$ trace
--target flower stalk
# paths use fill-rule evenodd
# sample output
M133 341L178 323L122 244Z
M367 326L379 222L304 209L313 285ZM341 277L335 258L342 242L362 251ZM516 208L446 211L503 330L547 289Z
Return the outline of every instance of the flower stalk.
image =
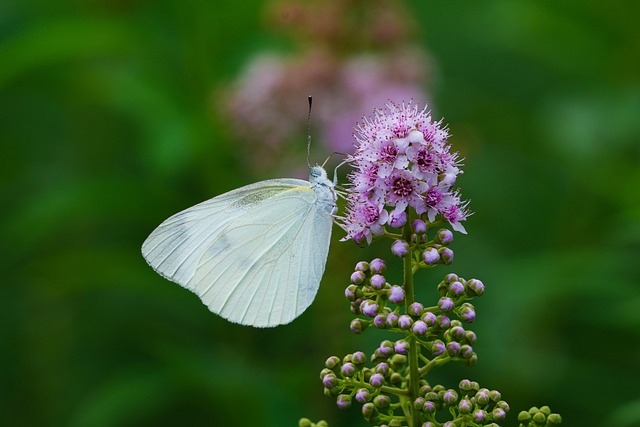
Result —
M447 143L448 133L440 121L434 123L426 109L420 110L413 104L398 106L390 104L387 112L378 111L374 119L366 119L358 130L356 154L350 159L355 168L349 179L348 212L341 220L347 235L344 240L353 240L360 243L391 239L391 254L402 259L403 280L401 285L390 283L386 280L387 262L380 258L357 263L345 292L351 311L356 317L349 327L354 334L362 334L368 329L381 329L396 334L399 339L382 341L369 357L360 351L340 357L330 356L320 374L326 396L334 397L339 408L346 409L357 403L362 405L362 415L369 423L380 426L434 427L499 426L510 410L498 391L480 387L477 382L464 378L455 389L432 383L428 375L435 369L453 362L475 365L479 359L473 348L477 338L468 325L475 321L476 313L471 301L484 294L485 286L479 279L467 279L450 272L434 288L435 303L423 304L415 299L415 288L424 284L413 280L419 271L453 263L454 253L450 246L453 241L453 231L440 226L447 225L455 231L467 233L462 223L470 214L466 202L461 200L459 190L453 187L461 170L457 153L451 153ZM562 419L547 408L534 408L517 416L522 426L557 425Z

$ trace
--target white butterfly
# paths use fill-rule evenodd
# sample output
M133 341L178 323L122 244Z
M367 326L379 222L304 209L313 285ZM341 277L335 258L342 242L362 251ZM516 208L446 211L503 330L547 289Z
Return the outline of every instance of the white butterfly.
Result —
M194 292L211 311L233 322L258 327L271 327L288 323L303 313L315 298L325 268L330 242L333 215L337 212L335 181L329 180L323 166L310 167L309 181L294 179L276 179L263 181L230 191L171 216L152 232L142 245L142 254L150 266L162 276Z

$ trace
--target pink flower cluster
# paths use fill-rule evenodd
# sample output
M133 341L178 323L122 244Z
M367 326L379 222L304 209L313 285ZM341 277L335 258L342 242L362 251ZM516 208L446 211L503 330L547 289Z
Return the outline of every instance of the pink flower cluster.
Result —
M351 184L348 194L346 215L341 224L348 234L345 239L370 243L373 235L384 234L385 226L402 227L407 221L408 208L412 208L418 215L432 223L441 218L450 223L454 230L467 233L462 223L470 213L467 208L468 202L461 200L459 190L452 188L461 172L458 153L452 153L447 142L449 134L441 121L432 121L431 113L426 106L421 110L416 102L398 105L389 102L385 110L376 110L373 118L365 118L356 129L356 153L349 158L355 170L348 177Z

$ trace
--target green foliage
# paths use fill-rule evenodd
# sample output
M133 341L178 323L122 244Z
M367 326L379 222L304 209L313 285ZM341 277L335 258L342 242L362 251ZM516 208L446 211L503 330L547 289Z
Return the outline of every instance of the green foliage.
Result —
M146 235L168 215L231 188L270 176L255 176L241 164L238 142L214 113L212 96L254 52L282 44L267 34L260 23L264 2L158 1L27 1L0 2L0 196L3 203L0 212L0 417L6 425L58 426L209 425L256 425L245 413L261 414L261 426L295 425L301 415L326 419L332 427L362 424L358 411L342 413L318 391L315 373L327 353L343 354L366 345L367 336L354 345L349 331L333 334L347 323L342 281L356 260L371 258L370 252L334 240L326 274L316 303L295 323L269 331L234 326L209 313L194 295L158 277L143 261L139 248ZM571 425L635 425L639 393L630 380L639 376L640 230L640 100L637 4L572 1L513 2L508 0L440 2L414 0L409 3L420 25L418 33L437 64L432 107L457 131L451 139L467 160L461 183L475 213L465 225L473 237L457 239L456 272L476 275L492 286L492 295L478 304L477 351L483 358L475 379L504 391L513 409L543 397ZM453 372L437 381L454 384L461 375ZM293 94L305 110L307 93Z

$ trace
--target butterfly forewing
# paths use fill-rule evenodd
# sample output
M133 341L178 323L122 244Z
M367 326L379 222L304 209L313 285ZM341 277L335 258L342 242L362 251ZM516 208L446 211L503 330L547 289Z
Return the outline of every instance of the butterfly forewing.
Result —
M162 276L192 290L196 287L193 280L198 262L211 243L229 222L273 195L301 186L308 185L306 181L294 179L276 179L257 183L236 189L213 198L175 214L159 225L149 236L142 245L142 254L150 266Z

